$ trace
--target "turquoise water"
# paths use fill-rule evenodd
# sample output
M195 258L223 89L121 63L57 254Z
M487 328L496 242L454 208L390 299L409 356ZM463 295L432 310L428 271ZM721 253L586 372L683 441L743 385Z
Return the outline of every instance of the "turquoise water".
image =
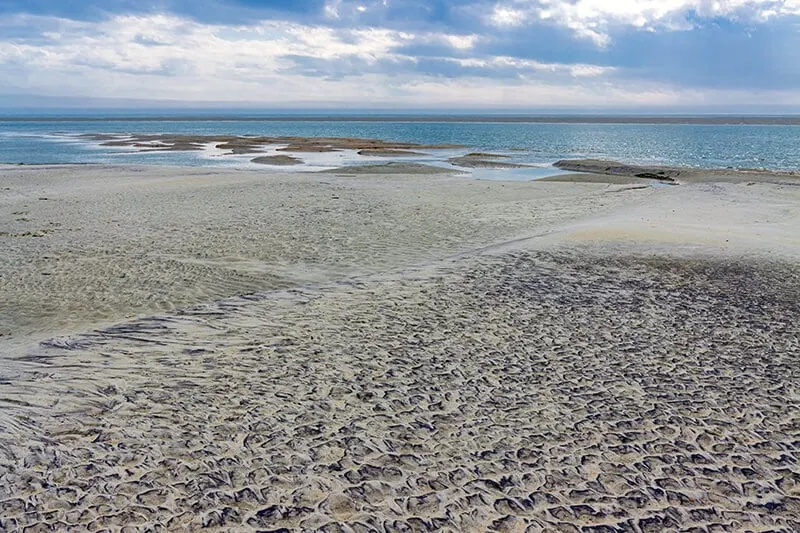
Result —
M324 136L359 137L430 144L452 143L466 146L465 151L489 151L505 153L518 162L545 167L562 158L606 158L632 163L659 164L709 168L736 167L800 170L800 126L780 125L575 124L479 122L330 121L322 120L305 121L169 120L109 120L5 121L0 118L0 162L33 164L54 163L132 163L188 165L233 165L247 163L247 159L213 157L200 153L136 153L129 150L109 148L73 138L80 133L174 133L197 134ZM447 153L442 156L459 155Z

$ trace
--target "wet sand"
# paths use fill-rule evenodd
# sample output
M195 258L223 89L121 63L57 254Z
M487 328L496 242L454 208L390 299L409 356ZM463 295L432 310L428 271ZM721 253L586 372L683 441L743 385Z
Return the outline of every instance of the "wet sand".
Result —
M688 183L724 182L733 183L770 183L788 186L800 186L800 171L779 171L766 169L744 168L729 168L705 169L682 167L643 165L629 164L606 160L584 159L586 160L562 160L555 163L555 167L564 170L577 172L568 178L560 177L549 178L554 181L581 181L581 175L587 176L584 181L597 181L597 176L607 176L619 184L622 180L651 181L669 184Z
M459 145L447 144L427 145L416 143L401 142L376 139L341 137L260 136L199 135L183 134L83 134L80 138L101 142L102 146L132 147L155 150L182 151L200 150L205 144L213 144L218 149L250 152L271 145L281 145L280 151L289 152L327 152L345 150L365 151L365 155L417 155L414 149L442 149L463 148Z
M195 291L193 305L54 338L10 357L0 393L0 529L45 528L219 529L223 530L424 531L796 531L800 526L800 475L798 468L800 313L800 193L796 187L707 183L642 189L608 184L477 182L454 176L364 176L228 173L188 170L99 168L74 170L73 187L61 186L69 166L18 175L3 167L9 190L1 191L4 211L46 193L29 215L39 225L59 216L64 228L82 219L84 228L35 238L5 238L3 243L17 243L1 274L23 277L39 255L73 250L132 272L146 264L160 275L131 282L142 295L174 277L170 305L191 301L179 294L202 277L152 257L191 257L202 243L218 259L236 250L276 278L249 296L212 299L213 290ZM56 288L19 290L7 282L2 295L44 294L58 300ZM130 299L105 312L116 314L153 312ZM111 214L125 220L152 215L135 226L107 228ZM320 275L296 267L318 253ZM292 209L269 217L279 203L291 200ZM288 239L292 245L267 255L264 250ZM263 249L233 239L242 231ZM225 280L237 270L229 265L215 272ZM108 271L98 268L87 274L100 283ZM137 254L114 247L126 239ZM86 297L81 289L73 291L74 306ZM81 279L65 273L64 287ZM190 231L205 216L206 226Z

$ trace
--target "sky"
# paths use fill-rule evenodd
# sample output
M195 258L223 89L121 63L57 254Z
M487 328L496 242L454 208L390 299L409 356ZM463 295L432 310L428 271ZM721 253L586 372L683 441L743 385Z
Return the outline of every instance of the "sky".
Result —
M112 105L136 107L156 102L203 106L260 106L264 108L498 110L598 109L666 111L684 109L732 112L765 109L800 113L800 0L139 0L0 0L0 108L29 105Z

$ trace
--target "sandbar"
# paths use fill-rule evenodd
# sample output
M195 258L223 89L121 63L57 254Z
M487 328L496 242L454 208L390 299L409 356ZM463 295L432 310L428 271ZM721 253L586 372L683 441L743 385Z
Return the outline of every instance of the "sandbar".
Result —
M288 166L302 164L302 160L298 158L286 155L274 155L272 156L261 156L251 159L251 162L255 163L271 165Z
M573 171L577 173L586 173L592 176L605 175L623 179L627 178L653 181L665 183L715 182L746 183L776 183L786 185L800 185L800 171L780 171L764 169L740 168L696 168L672 166L627 164L614 161L586 159L587 160L563 160L556 162L554 166L563 170ZM573 181L580 178L579 174L573 176ZM596 178L586 178L587 181L596 180Z
M500 154L473 152L465 155L449 158L448 162L454 165L467 168L504 169L515 169L530 168L530 165L511 163L497 160L499 159L506 159L510 157Z

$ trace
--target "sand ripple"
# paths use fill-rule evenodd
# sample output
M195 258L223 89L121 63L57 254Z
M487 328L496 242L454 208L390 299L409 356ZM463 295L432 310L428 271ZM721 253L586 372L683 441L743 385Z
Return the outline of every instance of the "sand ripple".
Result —
M154 167L64 167L28 170L13 168L0 171L9 191L0 191L0 338L20 346L59 332L83 331L100 323L115 323L138 315L170 312L184 306L252 292L273 290L399 269L494 242L520 236L634 201L633 192L598 198L603 189L517 183L485 183L445 176L377 176L344 178L331 174L279 174ZM44 228L51 232L41 237L25 236ZM641 191L636 191L636 201L644 197Z
M0 438L0 529L118 528L164 530L187 528L348 531L727 531L800 530L800 392L798 388L800 279L795 265L631 257L614 259L570 253L517 253L453 264L448 270L233 299L44 344L19 364L20 374L0 387L3 420Z

